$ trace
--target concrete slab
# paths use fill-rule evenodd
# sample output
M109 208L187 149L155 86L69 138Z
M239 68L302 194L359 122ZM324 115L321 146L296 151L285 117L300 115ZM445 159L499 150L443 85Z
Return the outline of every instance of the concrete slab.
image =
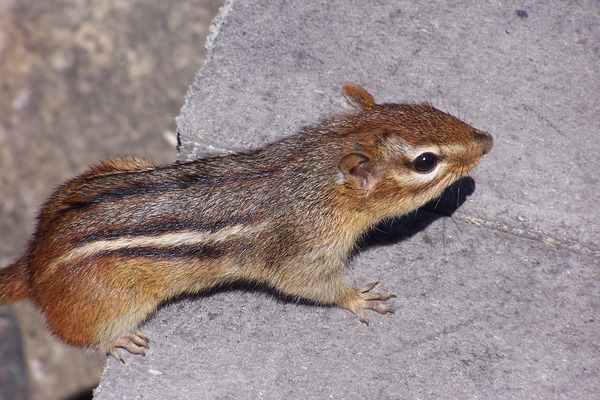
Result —
M344 80L365 85L380 102L428 101L495 135L495 147L473 174L477 186L473 195L450 217L436 218L426 213L388 225L388 239L377 237L354 259L348 278L357 283L381 279L382 288L398 294L396 315L371 315L371 327L364 327L347 311L279 302L267 294L235 290L183 301L163 308L144 328L153 340L147 358L129 357L127 367L110 360L97 393L98 399L121 398L497 398L594 398L600 391L600 321L600 216L594 204L598 195L600 108L599 15L594 1L547 5L540 3L497 2L452 4L440 1L396 1L392 2L330 1L298 2L236 0L228 4L212 37L208 59L188 91L186 104L177 120L181 143L180 160L255 147L292 133L340 108L339 87Z
M569 397L589 400L600 391L597 314L600 291L600 264L595 257L563 249L552 249L540 242L523 239L515 240L514 235L443 218L430 224L427 229L395 245L370 246L358 256L352 266L350 279L358 284L380 278L382 289L397 292L397 313L389 316L370 315L371 325L366 327L347 311L281 302L266 294L235 291L179 302L162 309L145 328L152 341L147 357L128 357L129 365L125 366L110 359L96 398L238 398L301 399L344 398L517 398L540 399ZM408 226L426 225L428 220L410 220Z

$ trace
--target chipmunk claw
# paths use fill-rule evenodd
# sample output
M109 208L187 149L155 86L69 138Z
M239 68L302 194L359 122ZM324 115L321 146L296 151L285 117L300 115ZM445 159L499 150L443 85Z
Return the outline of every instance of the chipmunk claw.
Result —
M370 309L379 313L380 314L394 313L396 311L390 306L384 303L387 301L396 297L396 295L387 293L369 292L380 282L371 282L358 289L357 297L348 308L351 311L358 317L360 321L368 326L369 322L366 317L365 310Z
M122 348L133 354L145 356L145 352L144 349L149 349L149 339L142 331L136 331L121 338L115 340L107 346L106 354L125 364L125 362L122 356L116 348Z

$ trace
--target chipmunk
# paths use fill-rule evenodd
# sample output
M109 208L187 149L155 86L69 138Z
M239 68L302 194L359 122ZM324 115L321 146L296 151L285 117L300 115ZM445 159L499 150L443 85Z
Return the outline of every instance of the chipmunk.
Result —
M386 302L395 295L371 291L378 282L356 287L345 282L343 275L351 251L363 233L385 218L403 215L439 196L445 188L470 171L493 146L492 137L427 104L376 104L372 95L356 84L344 83L342 93L354 111L335 115L284 139L257 150L158 167L140 158L128 157L109 160L95 166L59 187L41 209L36 230L24 255L12 265L0 271L0 305L29 297L45 317L48 328L65 342L75 346L99 349L123 362L118 347L142 356L150 341L138 328L161 304L182 295L202 292L238 281L263 284L283 295L350 310L367 325L366 308L382 314L394 312Z

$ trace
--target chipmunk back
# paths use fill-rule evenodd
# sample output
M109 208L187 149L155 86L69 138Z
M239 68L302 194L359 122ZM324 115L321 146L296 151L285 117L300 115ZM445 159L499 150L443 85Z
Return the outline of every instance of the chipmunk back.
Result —
M372 96L361 86L345 83L341 91L354 108L353 112L335 115L292 136L254 151L158 167L134 157L110 160L96 166L58 188L39 213L37 228L24 255L9 267L0 271L0 305L29 297L45 316L48 328L66 342L76 346L97 348L121 360L117 347L142 355L149 339L136 329L160 304L181 295L201 292L236 281L257 282L273 288L281 294L345 308L355 313L366 324L366 308L384 314L394 311L386 302L395 295L373 292L374 282L357 288L344 282L343 273L352 248L363 233L383 219L408 213L436 197L448 186L472 169L492 147L492 137L427 104L376 104Z

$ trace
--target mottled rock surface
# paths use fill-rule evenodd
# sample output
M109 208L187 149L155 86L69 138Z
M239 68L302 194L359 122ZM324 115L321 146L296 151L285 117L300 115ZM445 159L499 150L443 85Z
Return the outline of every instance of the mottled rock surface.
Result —
M175 3L155 1L126 0L81 2L76 0L39 1L33 0L4 0L0 8L0 238L0 267L6 266L19 255L32 231L37 210L55 186L100 159L125 154L136 154L161 163L173 162L176 157L174 119L183 104L185 92L204 56L204 44L210 22L222 1L196 0ZM90 391L97 383L105 357L64 346L48 335L39 316L27 302L15 305L19 317L4 321L12 326L9 332L23 331L31 399L62 399ZM0 372L6 370L9 360L2 354ZM8 380L0 378L0 393L4 394Z

